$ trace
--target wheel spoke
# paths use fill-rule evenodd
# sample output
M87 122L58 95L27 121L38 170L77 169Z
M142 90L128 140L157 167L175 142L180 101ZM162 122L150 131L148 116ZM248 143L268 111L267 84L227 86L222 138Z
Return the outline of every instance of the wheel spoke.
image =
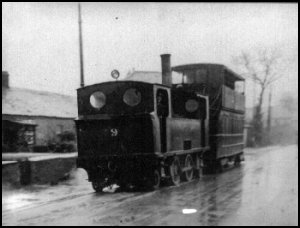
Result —
M193 164L193 160L191 156L192 155L187 155L185 161L185 177L187 181L191 181L193 178L193 169L194 165Z
M179 160L176 156L173 161L170 167L170 171L172 182L175 185L179 185L180 183L180 176L181 172Z
M102 192L103 190L103 189L106 185L105 181L101 181L95 180L97 181L93 181L92 184L93 189L97 192Z
M154 172L154 182L153 187L154 189L158 189L160 186L160 172L156 169Z
M197 178L201 178L203 174L203 170L201 162L201 160L198 155L196 159L197 165L196 164L197 172L196 174Z

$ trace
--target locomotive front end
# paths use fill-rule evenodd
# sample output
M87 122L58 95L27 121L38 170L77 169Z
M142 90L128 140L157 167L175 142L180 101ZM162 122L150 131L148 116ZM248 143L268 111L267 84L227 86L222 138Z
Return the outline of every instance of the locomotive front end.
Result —
M89 179L93 184L95 190L99 190L113 182L121 185L135 181L140 181L139 178L145 177L147 172L155 165L153 127L151 114L154 110L153 97L153 85L145 83L128 81L117 81L98 84L78 89L78 111L79 117L76 122L78 141L78 157L77 164L79 168L83 168L88 172Z

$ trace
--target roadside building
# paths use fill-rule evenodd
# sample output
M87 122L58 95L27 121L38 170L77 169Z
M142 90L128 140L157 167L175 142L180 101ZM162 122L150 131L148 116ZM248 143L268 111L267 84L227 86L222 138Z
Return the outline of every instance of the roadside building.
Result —
M9 75L5 70L2 74L2 152L8 152L32 150L33 147L38 146L46 146L57 141L57 135L67 131L75 133L75 125L74 120L77 115L77 105L75 97L49 92L18 88L11 88L9 85Z

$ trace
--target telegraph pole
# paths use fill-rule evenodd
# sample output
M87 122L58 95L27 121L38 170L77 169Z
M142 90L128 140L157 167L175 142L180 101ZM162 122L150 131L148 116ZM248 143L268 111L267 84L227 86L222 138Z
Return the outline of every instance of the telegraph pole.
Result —
M80 86L83 87L84 87L84 71L83 56L83 52L82 35L82 27L81 10L81 6L79 2L78 7L78 15L79 31L79 40L80 62Z

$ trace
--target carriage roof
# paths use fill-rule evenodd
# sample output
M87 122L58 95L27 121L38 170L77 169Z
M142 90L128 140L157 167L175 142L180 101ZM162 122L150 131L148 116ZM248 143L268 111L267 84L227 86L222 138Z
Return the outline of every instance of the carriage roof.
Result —
M189 70L193 70L207 68L205 69L212 68L217 68L227 73L226 76L229 79L235 81L244 81L245 79L224 65L220 64L206 63L198 63L196 64L189 64L172 67L172 70L176 72L183 72Z

